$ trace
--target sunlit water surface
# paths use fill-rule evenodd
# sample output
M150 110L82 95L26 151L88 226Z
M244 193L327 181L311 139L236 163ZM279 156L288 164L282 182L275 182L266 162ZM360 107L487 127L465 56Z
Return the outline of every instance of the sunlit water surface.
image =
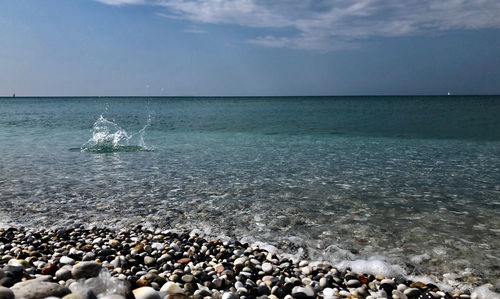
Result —
M401 266L407 274L435 276L439 279L449 278L478 285L484 282L497 282L500 274L500 97L360 97L300 98L46 98L0 99L0 218L3 225L46 226L80 222L114 226L143 223L169 228L197 229L207 234L262 241L292 253L303 247L306 258L337 263L344 260L366 259L380 256L390 263Z

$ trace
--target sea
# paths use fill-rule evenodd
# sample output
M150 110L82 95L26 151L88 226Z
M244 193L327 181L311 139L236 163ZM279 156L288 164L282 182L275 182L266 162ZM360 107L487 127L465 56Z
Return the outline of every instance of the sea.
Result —
M282 253L345 267L375 267L386 274L426 277L453 287L489 283L500 285L500 96L341 96L335 97L64 97L0 98L0 226L43 228L74 225L107 226L118 229L138 225L154 228L192 231L211 237L239 240L272 248Z

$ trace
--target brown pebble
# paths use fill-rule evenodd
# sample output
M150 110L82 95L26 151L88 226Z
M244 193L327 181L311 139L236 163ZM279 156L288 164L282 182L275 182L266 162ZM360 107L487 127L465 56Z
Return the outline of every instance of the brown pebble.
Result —
M110 239L112 240L109 240L109 245L114 248L119 247L120 243L120 242L114 239Z
M225 267L222 265L218 265L218 267L217 265L215 269L216 273L217 273L219 274L225 270Z
M423 288L427 288L426 284L425 284L421 282L418 281L413 283L409 286L413 288L414 287Z
M143 244L139 244L132 249L136 250L138 253L142 253L144 248L144 245Z
M179 259L178 262L178 263L182 264L186 264L190 262L192 260L189 258L181 258L183 259Z
M144 279L138 279L136 282L137 286L142 287L146 286L148 285L148 281Z
M369 282L367 278L366 277L362 275L358 275L357 278L362 284L367 284Z
M54 276L56 271L58 270L58 267L54 264L49 264L44 267L43 267L41 272L42 272L43 275L49 275Z
M377 275L375 276L376 280L382 281L381 280L385 279L385 276L381 275Z

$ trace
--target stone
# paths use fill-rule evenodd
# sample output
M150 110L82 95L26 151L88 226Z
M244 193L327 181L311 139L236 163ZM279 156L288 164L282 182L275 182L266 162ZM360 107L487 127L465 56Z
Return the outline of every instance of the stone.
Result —
M362 284L359 280L355 279L352 279L348 281L347 280L346 285L351 288L356 288L361 286Z
M178 263L181 264L187 264L192 261L190 260L192 259L185 257L187 258L182 258L178 260Z
M138 279L137 281L136 279L136 284L137 286L142 287L148 286L148 281L144 279Z
M133 293L135 297L135 299L161 299L161 298L158 292L151 287L141 287L134 290L133 289Z
M239 288L237 289L237 293L240 297L248 294L248 290L244 287Z
M168 281L170 282L165 283L162 287L161 286L160 292L164 292L168 294L182 294L184 293L177 283Z
M159 250L157 251L162 251L165 247L163 243L155 242L154 241L151 245L152 249Z
M47 264L42 268L41 273L44 275L55 275L55 273L58 269L58 267L54 264Z
M118 294L111 294L107 295L104 296L98 298L100 299L127 299L123 296Z
M397 290L401 292L404 292L408 287L404 284L400 284L397 286Z
M323 289L323 295L326 296L334 296L335 292L334 289L330 288L327 288Z
M340 290L339 293L340 296L343 297L347 297L351 295L349 291L344 290Z
M405 294L401 292L396 289L392 291L392 298L395 299L408 299L406 295Z
M16 298L29 299L40 299L52 296L59 297L63 297L71 292L68 288L57 283L42 281L35 279L17 283L11 288Z
M20 259L12 259L8 261L8 265L19 265L24 267L25 269L30 267L30 265L26 260Z
M114 239L110 239L112 240L109 240L109 245L114 248L115 248L119 247L121 243L118 241Z
M413 283L410 285L410 287L415 288L415 287L418 288L427 288L426 284L425 284L422 282L418 281Z
M11 289L4 287L0 287L0 299L14 299L15 297L14 293Z
M224 294L223 292L222 299L236 299L236 298L233 294L229 292L225 292Z
M393 280L389 279L382 279L381 282L381 284L389 284L394 286L395 288L396 286L396 284Z
M62 256L59 261L59 263L69 265L73 265L75 264L75 260L67 256Z
M324 288L328 285L328 281L325 277L321 277L323 278L320 278L319 282L319 286L322 288Z
M95 262L89 261L87 262L81 262L75 265L72 270L72 275L74 279L86 278L97 277L102 268L102 264Z
M71 278L72 277L72 273L70 269L66 268L63 268L56 271L55 276L57 281L63 280L65 281Z
M180 251L180 247L176 244L178 243L171 243L169 247L174 250L176 251Z
M367 284L369 282L368 278L364 277L366 276L361 275L357 275L357 279L363 284Z
M186 283L190 283L194 281L194 277L193 275L185 274L187 275L183 275L181 278L182 281Z
M259 286L258 285L257 290L258 294L262 296L263 295L270 295L270 290L267 286L263 285Z
M3 267L3 270L7 277L12 275L7 275L9 271L12 274L13 278L19 279L23 276L24 268L22 265L17 264L15 265L8 265ZM43 275L43 270L42 273ZM57 270L57 267L56 268Z
M415 297L420 295L421 291L417 288L408 288L402 293L408 297Z
M188 294L192 294L196 289L197 285L193 283L185 283L184 286L184 291Z
M368 292L363 288L361 287L359 287L355 289L351 292L352 294L352 295L362 298L366 298L364 297L368 296Z
M291 294L293 298L314 298L315 296L315 294L313 290L309 288L296 286L292 290L292 294Z
M246 257L242 257L235 259L234 264L235 267L244 267L245 262L248 260Z
M271 273L273 271L273 267L271 263L264 262L266 263L263 263L261 267L262 267L262 270L266 273Z
M144 263L146 266L150 266L154 264L156 262L155 258L154 258L150 256L146 256L145 258L144 256Z

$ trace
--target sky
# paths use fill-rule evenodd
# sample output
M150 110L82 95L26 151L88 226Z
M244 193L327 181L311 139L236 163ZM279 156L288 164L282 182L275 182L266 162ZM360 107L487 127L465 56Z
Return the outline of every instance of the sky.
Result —
M500 1L493 0L209 0L4 0L0 4L0 96L91 96L282 96L305 95L372 95L471 94L500 94Z

